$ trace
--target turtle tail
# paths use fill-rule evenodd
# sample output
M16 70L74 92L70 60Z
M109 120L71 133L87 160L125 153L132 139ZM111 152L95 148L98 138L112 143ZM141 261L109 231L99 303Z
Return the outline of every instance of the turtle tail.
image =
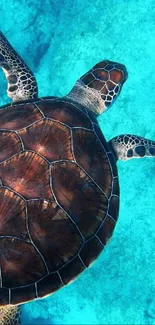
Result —
M10 306L0 307L0 324L3 325L20 325L21 323L21 315L20 306L14 306L8 305Z

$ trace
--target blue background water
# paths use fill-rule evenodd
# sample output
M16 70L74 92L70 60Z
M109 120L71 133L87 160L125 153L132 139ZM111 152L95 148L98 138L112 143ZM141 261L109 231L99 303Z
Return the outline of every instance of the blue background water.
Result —
M105 58L118 61L125 64L129 72L129 76L120 96L111 109L99 118L99 122L107 140L118 134L126 133L135 133L155 140L155 103L154 98L155 72L155 4L154 0L110 0L88 0L65 1L35 0L1 0L0 11L0 28L34 72L37 78L40 92L40 96L51 95L63 96L71 89L76 80L96 63ZM30 303L23 307L23 324L155 324L155 221L154 197L155 193L155 159L142 159L118 163L121 188L121 203L118 223L113 238L100 256L96 263L73 283L52 296L42 300ZM7 103L6 88L6 82L2 72L0 72L0 104Z

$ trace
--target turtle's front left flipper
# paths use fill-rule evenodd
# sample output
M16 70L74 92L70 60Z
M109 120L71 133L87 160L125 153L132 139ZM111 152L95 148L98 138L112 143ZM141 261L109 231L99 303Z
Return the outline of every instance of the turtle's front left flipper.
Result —
M7 92L8 96L12 98L13 101L26 100L26 99L37 98L38 96L38 89L36 80L33 74L24 62L12 47L3 34L0 31L0 66L3 70L5 74L8 84Z
M134 158L153 157L155 157L155 141L152 141L139 136L129 134L126 134L115 137L109 141L109 145L114 154L116 158L117 159L124 160L128 160Z

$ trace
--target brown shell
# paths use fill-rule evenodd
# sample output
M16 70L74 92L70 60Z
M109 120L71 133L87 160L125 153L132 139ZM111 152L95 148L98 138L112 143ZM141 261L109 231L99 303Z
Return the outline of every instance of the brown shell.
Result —
M57 98L45 98L35 101L25 102L2 107L0 111L0 305L23 303L30 300L50 294L72 281L94 261L102 250L111 236L117 220L119 201L119 189L116 165L113 157L95 119L91 117L85 109L66 100L61 100Z

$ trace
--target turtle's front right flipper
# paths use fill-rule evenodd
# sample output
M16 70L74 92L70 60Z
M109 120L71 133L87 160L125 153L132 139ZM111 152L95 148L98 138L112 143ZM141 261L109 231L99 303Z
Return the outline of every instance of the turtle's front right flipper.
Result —
M125 134L123 135L117 136L112 139L109 141L109 145L114 154L116 158L117 159L124 160L128 160L134 158L153 157L155 157L155 141L152 141L139 136L129 134Z
M37 98L38 96L38 89L36 80L34 76L30 70L24 62L12 47L3 34L0 31L0 66L3 70L5 74L8 84L7 92L8 96L12 98L13 101L26 100L26 99Z

